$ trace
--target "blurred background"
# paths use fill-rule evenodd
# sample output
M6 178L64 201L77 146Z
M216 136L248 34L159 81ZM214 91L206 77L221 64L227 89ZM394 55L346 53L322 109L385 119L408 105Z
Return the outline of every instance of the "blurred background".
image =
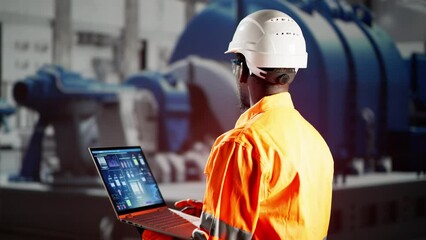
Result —
M0 0L0 239L139 239L137 231L117 220L87 149L96 146L142 146L164 196L170 206L177 200L189 198L202 199L204 192L203 168L215 137L232 128L240 113L236 86L231 71L230 56L223 54L240 19L259 9L275 9L285 12L298 22L304 34L309 56L307 69L300 70L291 90L295 106L321 133L329 145L335 160L335 177L331 220L328 239L426 239L426 26L426 1L421 0L174 0Z

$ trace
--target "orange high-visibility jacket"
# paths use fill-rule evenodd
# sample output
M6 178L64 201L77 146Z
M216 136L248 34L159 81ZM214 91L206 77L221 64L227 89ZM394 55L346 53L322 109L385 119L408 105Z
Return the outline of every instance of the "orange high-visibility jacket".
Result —
M216 140L205 168L206 180L206 189L200 227L203 232L194 233L194 239L289 239L322 239L326 238L330 218L332 194L333 162L332 156L326 143L318 132L295 110L289 93L281 93L265 97L240 116L234 128L221 136Z

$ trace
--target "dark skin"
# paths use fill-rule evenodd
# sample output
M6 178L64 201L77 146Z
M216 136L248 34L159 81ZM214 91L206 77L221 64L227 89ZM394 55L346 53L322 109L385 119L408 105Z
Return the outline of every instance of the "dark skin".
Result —
M240 91L240 97L242 108L247 109L252 106L264 97L284 92L288 92L290 84L294 80L294 75L290 78L288 82L284 84L275 83L271 83L253 74L246 77L245 78L243 74L239 79L238 83Z
M250 106L257 102L265 96L267 96L275 94L289 91L289 83L283 84L271 84L253 74L248 77L247 82L248 87L250 96L251 104Z
M252 106L264 97L284 92L288 92L290 84L294 80L296 73L295 69L291 68L261 68L265 74L261 74L266 78L262 79L254 74L250 74L250 72L245 62L245 58L241 53L236 53L235 58L242 62L243 62L241 71L237 71L235 75L239 92L239 96L241 104L241 109L244 111ZM279 81L284 74L288 77L283 81Z

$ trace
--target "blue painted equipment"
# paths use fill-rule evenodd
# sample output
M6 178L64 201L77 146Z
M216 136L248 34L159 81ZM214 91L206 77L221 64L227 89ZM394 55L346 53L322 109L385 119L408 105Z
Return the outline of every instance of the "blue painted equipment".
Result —
M6 120L7 117L15 113L15 108L2 99L0 99L0 129L3 125L4 127L4 131L7 132L10 130L8 124Z
M344 1L331 0L281 1L243 0L239 10L237 11L237 1L218 0L212 2L190 22L178 42L169 62L174 63L193 55L228 63L230 57L222 53L226 50L238 22L237 12L241 12L245 15L260 9L277 9L290 15L301 27L307 44L308 60L308 68L300 70L290 90L296 107L321 133L329 144L337 165L341 164L343 169L346 163L356 157L361 157L367 160L366 170L375 170L377 163L368 159L376 159L390 154L389 148L395 148L395 142L388 142L389 136L396 132L409 132L409 103L410 97L409 72L392 39L372 21L371 13L363 5L350 6Z
M188 87L191 105L190 130L190 139L197 141L202 141L210 138L214 139L225 131L233 128L240 113L240 105L237 88L234 75L229 70L229 66L220 63L209 59L192 56L169 66L167 72L185 81Z
M163 74L155 72L146 71L139 74L132 75L126 80L125 84L136 88L148 90L153 93L158 104L158 142L158 151L180 151L188 139L189 125L189 119L191 108L188 93L188 88L184 82L169 74Z
M38 70L36 74L20 81L15 84L13 90L13 96L18 104L34 110L39 113L39 118L32 135L23 158L20 173L16 176L11 177L11 180L24 181L40 181L40 166L42 155L42 145L45 134L45 130L48 125L53 125L55 133L56 153L60 160L61 168L61 173L75 175L84 175L92 169L91 161L87 153L87 147L97 145L99 141L99 132L96 123L96 118L97 110L102 103L112 103L117 101L116 92L116 86L107 85L98 82L94 80L86 79L76 73L68 71L58 66L48 65Z
M391 149L391 155L397 160L394 164L396 169L407 171L415 170L418 174L426 172L426 150L424 146L426 145L426 65L426 54L414 54L407 61L410 70L412 95L411 97L410 128L408 131L396 131L391 134L389 140L392 145L397 147Z
M420 112L426 112L426 54L413 54L409 61L411 72L411 84L413 91L413 103L415 108ZM419 122L414 122L413 124L417 125L419 124L426 125L426 115L424 114L416 118L421 120Z

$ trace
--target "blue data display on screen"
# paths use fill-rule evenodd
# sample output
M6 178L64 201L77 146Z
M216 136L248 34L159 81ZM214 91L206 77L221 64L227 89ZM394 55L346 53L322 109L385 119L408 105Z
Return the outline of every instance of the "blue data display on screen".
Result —
M112 199L118 210L125 210L135 208L144 207L157 204L164 202L157 185L147 164L143 154L139 148L129 149L105 150L93 151L94 158L100 166L100 171L106 186L111 194Z

